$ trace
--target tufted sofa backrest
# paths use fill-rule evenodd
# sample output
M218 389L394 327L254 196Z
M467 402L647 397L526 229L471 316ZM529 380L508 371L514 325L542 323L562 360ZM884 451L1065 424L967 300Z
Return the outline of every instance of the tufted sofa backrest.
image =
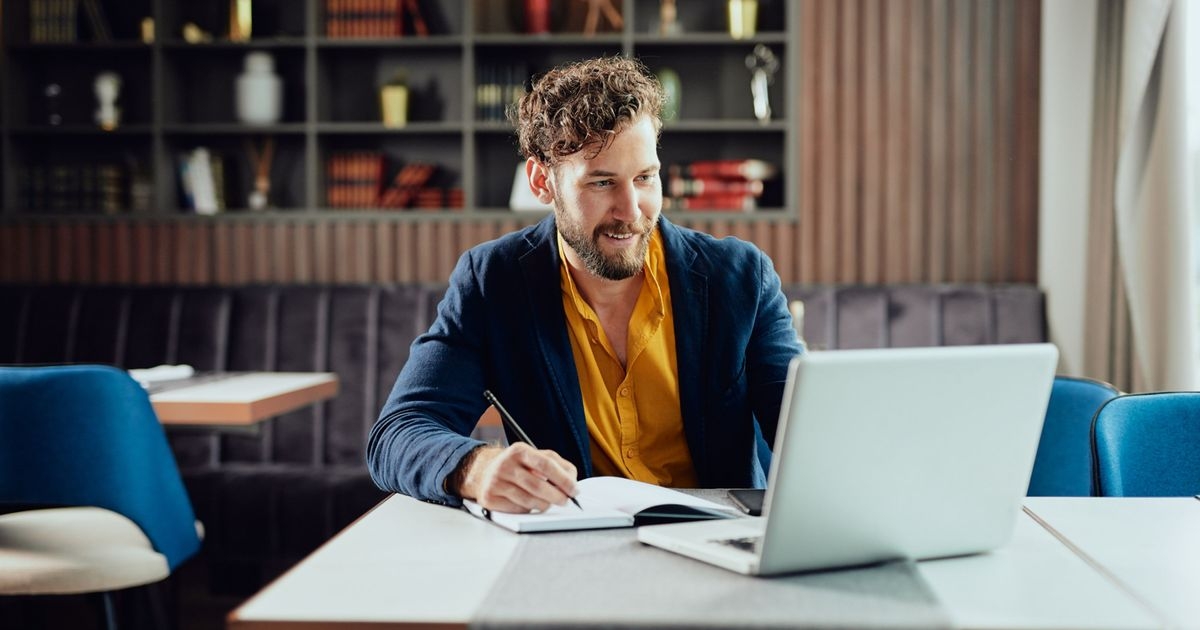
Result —
M444 285L392 285L200 287L0 286L0 363L100 362L133 369L167 363L188 363L201 370L335 371L343 384L338 398L265 423L258 435L175 434L173 442L181 467L247 462L361 466L367 433L408 355L410 342L430 325ZM805 302L804 336L811 349L1036 342L1046 340L1043 295L1030 285L938 285L838 286L793 285L784 288L788 296Z

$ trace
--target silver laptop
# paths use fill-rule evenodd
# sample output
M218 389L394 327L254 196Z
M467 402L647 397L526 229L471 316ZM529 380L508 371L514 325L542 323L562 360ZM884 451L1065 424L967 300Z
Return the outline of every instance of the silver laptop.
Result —
M867 564L894 559L921 559L969 554L994 549L1009 541L1029 481L1059 355L1052 344L1029 344L811 352L792 360L786 384L762 517L639 527L639 541L745 574L764 575Z

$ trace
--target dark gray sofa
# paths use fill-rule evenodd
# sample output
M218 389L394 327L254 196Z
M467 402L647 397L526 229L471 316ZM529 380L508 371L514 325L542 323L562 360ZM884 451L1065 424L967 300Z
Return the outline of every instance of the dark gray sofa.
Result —
M340 375L341 391L335 399L267 421L255 434L175 429L168 433L198 516L208 531L199 563L210 591L237 597L251 593L375 504L384 495L371 484L364 465L364 439L408 354L409 345L430 323L445 286L395 285L198 287L176 286L140 287L37 285L0 285L0 364L99 362L131 368L183 362L202 370L332 371ZM1047 339L1042 295L1034 286L903 285L888 287L836 286L787 286L788 296L806 301L805 336L811 349L1033 342Z

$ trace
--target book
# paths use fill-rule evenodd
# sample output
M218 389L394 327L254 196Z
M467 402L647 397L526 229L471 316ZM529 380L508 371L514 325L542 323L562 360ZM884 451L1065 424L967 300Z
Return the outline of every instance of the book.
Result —
M667 210L695 210L744 211L754 211L757 207L757 200L753 195L723 194L708 194L699 196L666 198L663 202L663 208Z
M99 0L82 0L88 22L91 30L93 41L104 42L112 41L112 34L102 6Z
M430 164L414 162L404 166L397 173L390 187L381 194L376 204L377 207L392 208L406 208L412 203L435 172L436 166Z
M544 512L517 514L487 510L472 500L464 500L464 506L471 514L517 533L523 533L628 527L663 523L738 517L739 513L735 509L675 490L619 477L593 477L578 482L576 498L583 510L570 503L563 506L552 506Z
M749 180L763 180L773 178L778 172L777 166L769 162L757 159L720 159L716 160L704 160L694 161L682 169L682 175L693 178L739 178Z
M671 197L696 197L718 195L745 195L757 197L762 195L764 186L762 180L703 178L688 178L671 176L668 183L668 191Z

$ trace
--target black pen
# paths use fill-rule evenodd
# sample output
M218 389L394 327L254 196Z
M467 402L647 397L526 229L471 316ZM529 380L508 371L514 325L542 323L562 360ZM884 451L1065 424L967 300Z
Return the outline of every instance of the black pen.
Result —
M497 409L504 424L523 442L536 449L537 447L495 396L488 390L484 390L483 395L488 402ZM568 497L581 511L582 507L574 497ZM547 479L548 483L554 484Z

